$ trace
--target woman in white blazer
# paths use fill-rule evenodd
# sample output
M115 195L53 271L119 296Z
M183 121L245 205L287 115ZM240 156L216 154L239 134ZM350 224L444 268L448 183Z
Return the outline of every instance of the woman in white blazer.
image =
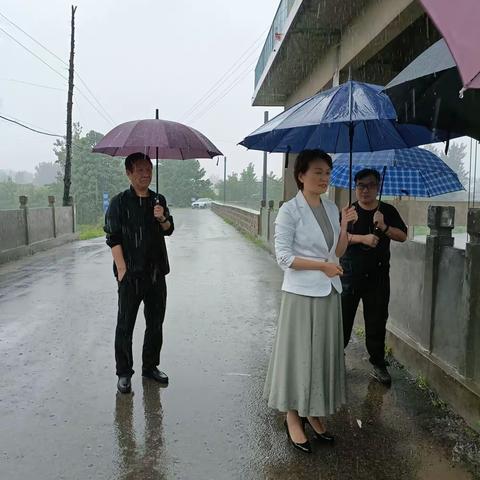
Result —
M345 373L343 349L343 335L340 294L342 289L340 278L342 271L338 258L343 255L348 245L347 228L348 223L357 219L355 209L346 207L342 211L341 224L338 208L333 202L320 196L328 189L333 159L327 154L319 150L305 150L298 155L294 168L294 175L299 191L295 197L281 206L275 222L275 247L277 262L284 271L283 290L276 337L265 383L264 395L269 406L286 413L285 426L288 438L294 447L306 453L311 453L311 447L305 432L305 425L309 424L317 440L332 443L334 439L327 431L323 418L336 412L345 402Z

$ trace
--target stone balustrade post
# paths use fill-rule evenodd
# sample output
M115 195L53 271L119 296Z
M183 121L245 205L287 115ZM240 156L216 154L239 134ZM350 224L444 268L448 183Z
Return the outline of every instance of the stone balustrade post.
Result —
M25 231L25 245L29 245L30 241L30 235L28 217L28 197L24 195L20 195L22 196L19 196L20 209L22 209L24 213Z
M480 381L480 208L470 208L468 212L467 221L467 232L469 235L469 241L466 245L465 256L465 273L463 289L463 303L465 311L467 328L466 338L465 375L468 378Z
M420 342L425 349L430 353L432 349L432 337L434 318L434 311L438 278L438 269L442 247L453 246L454 242L452 231L454 227L455 213L455 207L433 206L429 206L428 213L428 225L430 232L427 237L425 255L424 287L423 308L421 335Z

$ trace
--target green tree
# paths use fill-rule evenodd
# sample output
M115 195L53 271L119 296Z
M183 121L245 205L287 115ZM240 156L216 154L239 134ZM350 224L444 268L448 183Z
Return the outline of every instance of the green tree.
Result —
M159 190L166 198L168 203L180 207L186 207L191 205L192 198L197 198L204 197L213 198L214 194L211 181L205 178L206 173L197 160L188 160L184 161L170 160L163 160L159 162ZM155 172L152 186L155 190Z
M24 195L28 197L28 207L48 207L48 196L53 195L57 198L61 198L62 190L61 184L57 182L49 185L41 186L36 186L32 184L20 184L13 182L10 177L9 179L0 183L0 209L19 209L19 196Z
M463 159L466 155L466 145L462 143L451 143L449 147L448 153L446 156L444 151L432 146L425 147L430 151L440 157L457 175L460 181L464 187L468 186L469 173L466 170L463 163Z
M33 183L40 186L45 185L52 184L59 180L59 167L56 163L52 162L40 162L35 168L35 173Z
M228 176L226 182L227 202L237 203L252 208L259 208L262 196L262 180L257 178L254 169L253 163L250 163L239 175L234 172ZM278 201L283 199L283 183L282 179L277 178L273 172L270 172L267 177L267 201L270 200ZM216 185L219 193L219 199L223 201L223 181L219 181Z
M237 200L243 200L252 202L256 200L259 201L260 199L261 185L258 180L255 173L253 163L249 163L247 167L241 172L240 177L240 196L242 197Z
M27 184L31 183L33 179L33 175L31 172L23 171L19 171L15 173L14 181L18 184Z
M74 123L72 158L72 183L71 192L74 197L76 206L78 223L83 224L94 224L100 221L103 214L103 192L107 192L110 198L128 187L129 183L125 173L123 160L117 157L113 157L92 153L93 146L101 140L103 135L92 130L83 137L80 125ZM55 141L54 150L63 173L65 164L65 142L63 139Z
M272 170L267 177L267 200L273 200L277 202L284 199L284 188L282 179L277 178Z
M0 182L0 209L14 209L18 208L19 204L18 197L18 185L14 183L10 177L5 181Z

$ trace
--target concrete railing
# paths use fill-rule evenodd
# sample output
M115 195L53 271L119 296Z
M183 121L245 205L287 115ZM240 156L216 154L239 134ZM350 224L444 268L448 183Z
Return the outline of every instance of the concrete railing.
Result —
M231 223L241 231L256 237L259 235L260 221L260 212L258 211L241 207L217 202L213 202L211 208L213 212L214 212L225 220Z
M0 210L0 264L69 242L78 238L75 221L75 209L72 198L70 206L60 207L55 206L55 196L48 196L49 207L40 208L29 208L27 196L19 196L20 208L13 210Z
M478 420L480 416L480 209L469 209L467 219L467 230L471 238L464 251L453 247L452 231L455 225L455 208L450 206L429 206L427 223L430 231L425 244L410 242L403 244L392 243L390 320L388 326L388 341L396 357L410 370L423 377L441 397L456 409L475 429L480 430Z

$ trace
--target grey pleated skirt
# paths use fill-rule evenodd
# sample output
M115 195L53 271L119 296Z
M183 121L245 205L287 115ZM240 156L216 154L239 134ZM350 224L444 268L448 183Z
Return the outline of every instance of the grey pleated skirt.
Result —
M340 295L334 290L326 297L307 297L283 291L276 336L267 374L264 390L264 396L268 401L269 406L283 412L290 410L296 410L300 416L325 416L335 413L346 401L345 370L343 348L343 332Z

